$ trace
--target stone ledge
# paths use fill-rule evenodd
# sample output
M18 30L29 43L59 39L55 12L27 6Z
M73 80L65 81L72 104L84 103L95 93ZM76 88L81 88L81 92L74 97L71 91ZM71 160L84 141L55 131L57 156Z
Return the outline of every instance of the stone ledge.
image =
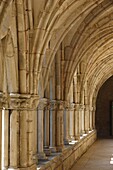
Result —
M65 170L69 170L73 165L87 150L95 141L97 137L97 134L95 130L93 131L86 136L81 139L80 140L78 143L71 145L69 145L65 146L65 148L62 153L52 153L51 156L48 157L48 161L40 162L39 163L38 168L37 166L37 170L63 170L61 169Z

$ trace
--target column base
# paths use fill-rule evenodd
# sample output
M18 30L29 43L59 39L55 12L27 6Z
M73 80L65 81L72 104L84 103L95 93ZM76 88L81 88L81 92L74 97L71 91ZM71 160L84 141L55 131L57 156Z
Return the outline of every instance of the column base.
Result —
M44 152L42 153L38 153L38 160L45 161L43 160L48 160L48 159L45 154Z
M75 140L78 140L79 142L80 138L80 135L76 135L78 136L75 136Z
M69 140L67 139L64 140L64 145L69 145Z
M44 151L44 153L48 156L52 155L51 154L51 150L49 148L45 148Z
M61 146L56 146L57 152L62 152L64 149L64 145L59 145Z
M15 168L11 167L6 170L20 170L20 168ZM4 168L3 170L5 170Z
M49 147L52 153L53 153L57 152L56 147Z
M85 130L85 134L88 134L89 133L89 129L87 130Z
M34 164L28 167L19 167L21 168L14 167L4 168L1 170L36 170L37 166L38 165Z
M75 140L75 136L70 136L69 139L70 141Z
M85 134L85 130L82 130L82 135Z

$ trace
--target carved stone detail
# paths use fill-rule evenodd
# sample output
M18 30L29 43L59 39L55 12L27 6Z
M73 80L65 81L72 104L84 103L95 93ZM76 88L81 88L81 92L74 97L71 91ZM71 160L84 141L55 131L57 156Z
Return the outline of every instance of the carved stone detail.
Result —
M0 93L0 108L3 109L3 108L6 109L14 109L19 110L30 109L32 110L33 108L33 110L37 108L39 100L39 96L38 95L20 94L13 93L7 94Z
M42 110L47 109L47 108L49 104L48 105L48 100L45 98L43 98L39 100L38 110Z

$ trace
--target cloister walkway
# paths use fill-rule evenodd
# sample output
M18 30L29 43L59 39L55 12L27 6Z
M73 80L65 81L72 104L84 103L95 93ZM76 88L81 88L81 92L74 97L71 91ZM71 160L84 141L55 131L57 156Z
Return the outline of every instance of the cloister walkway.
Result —
M91 147L78 161L72 168L71 170L113 170L113 139L101 139L100 141L100 139L96 141Z

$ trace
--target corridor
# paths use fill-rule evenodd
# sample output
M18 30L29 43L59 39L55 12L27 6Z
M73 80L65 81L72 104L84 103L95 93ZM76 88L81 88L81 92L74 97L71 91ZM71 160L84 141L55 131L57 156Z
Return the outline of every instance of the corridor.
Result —
M84 154L72 168L71 170L112 170L113 168L113 139L100 139L102 140L97 140L89 150Z

